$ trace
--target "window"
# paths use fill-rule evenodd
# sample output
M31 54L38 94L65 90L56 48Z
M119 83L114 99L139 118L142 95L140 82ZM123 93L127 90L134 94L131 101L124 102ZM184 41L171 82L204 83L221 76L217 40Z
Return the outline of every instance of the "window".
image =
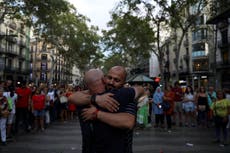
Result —
M43 72L42 71L40 78L42 79L40 80L46 81L47 79L47 73Z
M193 31L192 35L193 41L199 41L207 38L207 29L199 29L195 31Z
M193 61L193 71L208 71L208 66L209 68L208 63L208 59L202 59L204 60L199 60Z
M46 71L47 69L47 63L42 62L41 65L41 69L42 71Z
M41 57L42 62L43 61L47 61L47 54L42 54Z
M19 55L22 56L23 56L23 48L20 47L19 50Z
M192 45L192 50L193 52L200 51L204 51L205 49L205 43L199 43Z
M227 29L221 32L222 41L222 44L228 44L228 30Z
M12 59L8 59L7 67L10 69L12 68Z
M21 61L19 61L19 70L21 71L23 67L23 62Z

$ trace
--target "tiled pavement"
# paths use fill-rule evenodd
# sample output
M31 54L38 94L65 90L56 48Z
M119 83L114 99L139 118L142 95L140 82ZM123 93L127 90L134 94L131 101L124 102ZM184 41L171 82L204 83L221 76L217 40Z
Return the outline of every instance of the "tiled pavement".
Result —
M222 147L218 144L212 143L214 132L214 128L207 129L182 127L184 128L173 128L171 133L170 133L163 129L155 129L154 127L142 130L135 130L134 137L134 142L133 147L134 153L199 153L230 153L230 145ZM9 142L7 146L0 146L0 153L81 153L81 133L78 121L69 121L64 123L58 122L54 123L47 129L43 132L33 132L25 134L20 134L15 138L13 142Z

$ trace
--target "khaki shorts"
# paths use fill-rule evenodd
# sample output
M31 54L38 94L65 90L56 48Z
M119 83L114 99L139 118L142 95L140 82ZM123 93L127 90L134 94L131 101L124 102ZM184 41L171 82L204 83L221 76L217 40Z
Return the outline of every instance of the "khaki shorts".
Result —
M180 102L175 102L174 109L174 113L182 113L183 111L182 103L183 105L183 103L179 101Z

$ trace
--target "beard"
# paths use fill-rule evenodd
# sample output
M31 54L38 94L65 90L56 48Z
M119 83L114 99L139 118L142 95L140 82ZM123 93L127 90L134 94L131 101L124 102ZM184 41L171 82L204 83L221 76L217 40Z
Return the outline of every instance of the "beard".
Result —
M115 89L115 86L111 84L107 84L106 89L108 90Z

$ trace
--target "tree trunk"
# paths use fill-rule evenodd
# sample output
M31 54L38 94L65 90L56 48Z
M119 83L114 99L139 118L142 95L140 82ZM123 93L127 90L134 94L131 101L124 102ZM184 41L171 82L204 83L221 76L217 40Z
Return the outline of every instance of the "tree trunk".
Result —
M180 80L179 79L179 68L180 54L181 49L183 40L185 35L185 31L183 29L182 33L181 38L180 36L179 43L177 45L177 49L175 53L176 56L174 57L178 58L178 61L177 59L175 63L176 69L176 81Z

